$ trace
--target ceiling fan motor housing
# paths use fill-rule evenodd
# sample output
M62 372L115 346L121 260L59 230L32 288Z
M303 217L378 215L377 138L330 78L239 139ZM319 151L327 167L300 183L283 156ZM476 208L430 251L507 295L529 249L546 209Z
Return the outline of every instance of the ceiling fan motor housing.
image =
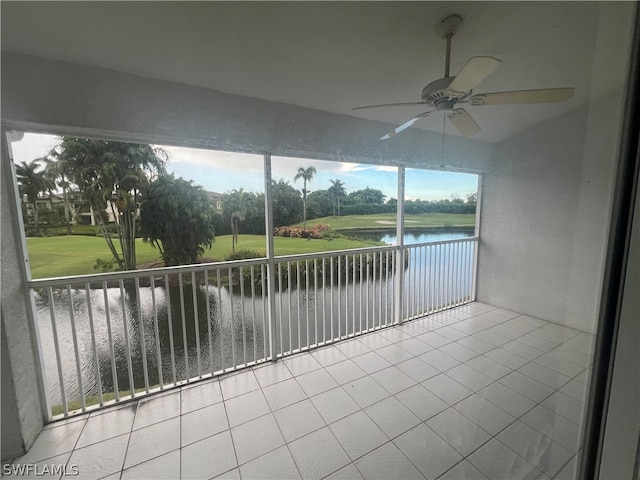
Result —
M423 102L440 110L452 110L459 99L457 98L451 98L451 96L446 93L449 86L456 77L444 77L428 84L423 90L421 96L422 102Z

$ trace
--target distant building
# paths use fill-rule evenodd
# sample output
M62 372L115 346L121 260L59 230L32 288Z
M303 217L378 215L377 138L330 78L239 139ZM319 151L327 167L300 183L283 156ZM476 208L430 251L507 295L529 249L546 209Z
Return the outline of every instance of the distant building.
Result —
M84 198L81 193L71 191L68 195L71 224L97 225L99 222L98 215ZM52 193L45 196L42 195L37 198L36 203L37 207L44 207L50 210L57 206L64 206L64 198L62 194L56 193ZM119 217L113 213L118 211L115 203L108 202L107 209L103 212L106 216L107 223L117 223ZM33 206L24 195L22 201L24 207L27 213L31 215Z
M223 194L217 192L207 191L207 193L213 204L216 210L216 211L221 212L222 210L222 206Z

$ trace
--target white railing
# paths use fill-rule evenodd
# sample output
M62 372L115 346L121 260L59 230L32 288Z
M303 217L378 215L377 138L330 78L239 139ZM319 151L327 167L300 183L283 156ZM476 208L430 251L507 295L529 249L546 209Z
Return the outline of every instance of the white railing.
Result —
M477 238L472 238L399 247L393 246L277 257L273 261L273 294L269 295L269 263L267 258L198 265L37 280L30 282L40 336L49 409L53 417L66 416L237 369L348 338L473 300ZM398 270L399 258L404 265Z

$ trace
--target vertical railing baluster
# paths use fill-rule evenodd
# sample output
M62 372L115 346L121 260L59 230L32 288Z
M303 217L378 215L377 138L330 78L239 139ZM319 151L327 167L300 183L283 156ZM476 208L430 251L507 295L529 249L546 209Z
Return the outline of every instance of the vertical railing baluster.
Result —
M455 244L448 244L449 250L449 265L450 271L448 291L449 291L449 296L448 309L455 305L455 266L456 268L455 259Z
M437 267L437 259L436 250L437 250L435 245L429 245L429 288L428 293L429 297L428 302L429 313L433 313L435 308L436 300L436 294L437 288L436 281L437 277L434 273Z
M179 287L180 300L182 333L183 341L183 349L185 365L185 373L186 377L181 380L187 380L191 377L190 373L189 362L188 348L187 339L186 316L184 297L184 293L183 280L182 273L178 273Z
M149 392L149 386L148 373L146 351L146 346L144 330L144 324L142 316L142 305L140 301L140 291L139 278L135 276L134 282L136 294L135 302L137 306L138 319L140 335L140 340L141 354L143 366L143 374L145 391L148 395Z
M367 286L366 291L366 320L367 330L374 327L376 323L372 322L373 326L371 328L369 324L370 316L370 296L371 298L370 292L371 288L370 281L370 272L371 268L370 263L369 265L372 254L368 253L366 254L367 258L366 281Z
M461 284L463 273L462 267L463 265L461 252L464 246L463 242L456 244L456 251L457 273L456 291L457 305L463 303L462 298L462 291Z
M355 335L356 331L356 254L352 254L352 280L351 284L352 294L352 335Z
M128 371L129 377L131 398L135 397L135 386L133 372L131 353L130 345L129 340L130 338L128 326L125 301L124 284L122 278L119 282L121 300L122 316L124 332L124 338Z
M171 358L172 378L174 386L177 385L176 360L175 362L175 348L173 332L173 322L172 318L171 297L169 276L165 273L164 278L165 290L165 294L167 313L167 318L169 334L169 342L170 344Z
M330 288L331 292L330 299L330 314L331 326L330 324L331 341L333 342L335 338L334 331L334 289L333 287L334 283L333 279L334 271L334 256L330 256L330 264L331 284Z
M382 324L383 318L383 314L382 307L383 309L382 296L383 285L382 278L382 263L383 257L382 252L373 254L377 257L379 257L378 262L377 278L378 288L377 298L378 300L378 315L380 319L380 324ZM385 326L386 324L386 318L385 320Z
M309 262L307 258L305 261L305 296L306 314L306 318L307 348L311 347L310 338L309 319L310 315L309 304L310 304L309 285L310 276L309 267Z
M457 244L453 242L450 246L451 250L451 265L452 271L451 278L452 276L451 285L451 297L450 307L457 305L456 292L456 288L455 284L457 276L457 267L456 250Z
M456 302L455 293L456 266L455 249L456 245L457 244L453 243L449 245L450 249L450 267L451 271L450 290L450 297L449 307L455 306Z
M243 365L247 365L247 357L246 334L246 327L245 302L244 279L244 269L242 265L239 268L240 297L240 319L242 331L242 339L243 361Z
M429 249L429 245L424 245L424 258L423 281L423 291L424 293L422 314L425 315L429 313L429 291L430 287L429 276L430 268Z
M463 291L464 303L468 302L468 294L470 282L469 281L468 255L469 249L469 242L465 240L463 251L463 261L464 259L463 266Z
M278 294L279 302L279 308L280 310L277 316L278 320L278 325L280 344L280 352L284 355L284 337L282 325L284 315L283 304L283 299L284 295L283 286L282 267L283 263L279 262L277 268L278 274L279 296Z
M102 286L105 308L105 318L107 329L107 335L111 360L112 375L114 391L114 397L116 402L120 400L118 383L114 341L111 327L110 310L109 305L107 287L107 282L103 280Z
M439 275L438 284L438 302L437 309L440 310L443 306L444 301L443 300L443 295L444 289L443 287L445 275L444 262L443 260L444 256L444 250L441 244L437 246L438 254L438 271Z
M158 315L156 298L155 293L155 280L154 276L150 276L150 285L152 302L153 312L154 327L155 331L156 351L156 357L158 373L159 385L160 389L163 390L163 375L162 368L161 347L159 335L158 320Z
M337 278L338 283L337 287L338 293L338 336L338 340L342 335L341 331L342 323L342 294L341 290L342 286L342 277L341 279L342 271L342 256L337 256L338 264L338 280Z
M359 277L358 281L359 283L359 333L362 333L363 329L363 291L364 277L363 272L364 264L363 255L361 252L359 255L360 262Z
M326 343L326 290L327 292L326 283L326 274L327 276L325 259L323 256L322 261L322 321L323 339L323 343Z
M314 342L316 346L319 344L318 337L319 332L318 331L318 302L317 287L318 275L317 258L313 258L313 269L314 301Z
M57 369L63 410L64 416L68 416L68 405L66 395L60 350L60 347L58 338L55 312L53 291L52 287L48 287L48 291L50 314L52 325L52 330Z
M268 349L267 340L268 336L267 334L268 330L267 321L268 317L267 304L267 296L268 294L266 284L267 279L265 274L266 270L264 264L260 266L261 284L262 306L263 332L262 330L263 342L263 358L265 361L268 357ZM275 330L271 333L274 335L276 334Z
M449 272L451 264L451 255L449 251L449 244L443 244L442 249L444 253L444 276L443 280L444 294L444 307L447 308L449 307L449 292L450 288L449 283Z
M197 281L195 271L191 272L192 293L192 297L194 317L195 340L196 346L197 372L199 378L202 378L201 357L200 343L199 320L199 313L197 297Z
M218 321L220 350L221 364L221 371L225 371L224 339L224 315L222 297L222 286L221 269L217 267L216 272L216 282L218 298Z
M73 307L73 302L70 285L66 286L69 304L70 322L75 360L80 398L82 411L86 411L86 403L83 386L82 375L82 371L80 362L77 335L75 324L75 317Z
M255 266L251 264L250 269L251 298L252 314L252 333L253 355L253 363L257 362L257 349L256 326L256 310L255 287Z
M409 293L410 299L411 311L405 315L405 320L416 317L418 305L417 303L418 295L418 285L417 283L419 267L418 248L414 246L405 247L409 257L409 264L411 271L411 279L412 277Z
M389 321L389 250L384 252L384 320L385 326ZM382 322L382 312L380 312L380 322Z
M101 378L97 352L97 346L96 342L91 299L90 290L90 285L87 281L85 284L85 290L87 306L88 320L90 331L93 361L94 361L95 373L98 393L99 405L104 406Z
M292 300L291 293L292 295L291 274L291 262L287 261L287 276L288 298L288 314L289 336L289 352L293 351L292 341L293 337L292 326Z
M460 272L459 289L460 303L466 303L465 287L466 279L466 254L466 246L467 242L466 240L460 244Z
M208 337L210 373L213 374L215 370L214 361L213 342L211 326L211 308L210 301L209 282L208 275L209 271L205 269L204 274L204 287L205 297L206 315L207 331Z
M376 294L376 256L375 252L371 252L370 255L371 268L371 272L367 280L371 282L370 289L371 293L370 294L371 298L368 304L370 303L370 307L369 314L371 318L371 328L374 329L378 327L376 323L376 301L377 303Z
M446 244L447 259L446 264L447 271L446 280L446 308L450 307L451 303L451 269L452 264L451 257L451 244Z
M235 330L235 324L234 320L235 316L234 308L233 291L233 274L232 267L229 267L227 272L228 274L229 298L230 302L230 317L231 339L231 343L232 363L231 368L236 368L237 364L236 357Z
M424 274L425 270L424 259L424 252L425 246L421 245L418 249L419 253L419 273L418 277L420 283L418 299L418 315L424 315L424 293L425 289L424 285Z
M301 280L300 261L296 260L296 276L297 310L297 319L296 326L297 324L298 342L298 350L302 350L301 326L302 328L300 302L301 304Z

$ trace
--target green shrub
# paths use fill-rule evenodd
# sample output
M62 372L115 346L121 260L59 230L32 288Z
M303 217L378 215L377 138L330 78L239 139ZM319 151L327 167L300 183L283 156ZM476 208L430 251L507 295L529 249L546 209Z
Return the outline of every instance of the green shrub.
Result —
M225 257L225 261L243 260L248 259L265 257L264 253L248 248L240 248L234 253L230 253Z
M119 270L118 267L114 259L106 260L101 259L103 258L98 258L94 264L93 269L101 273L105 273Z

